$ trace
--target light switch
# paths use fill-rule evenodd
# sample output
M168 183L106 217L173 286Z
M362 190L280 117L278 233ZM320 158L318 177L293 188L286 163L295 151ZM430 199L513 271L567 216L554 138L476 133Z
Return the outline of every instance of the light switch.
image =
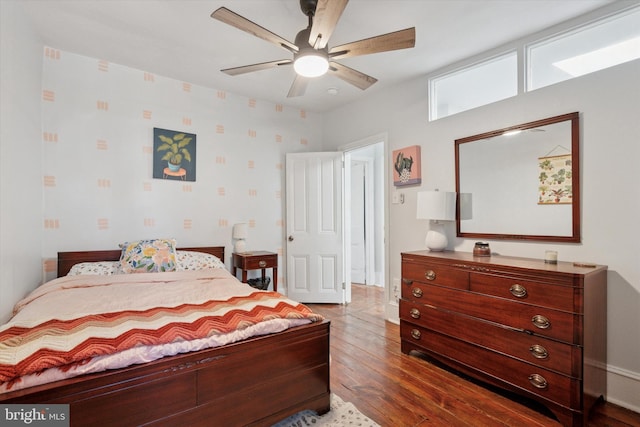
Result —
M403 204L404 202L404 194L395 192L392 196L392 204Z

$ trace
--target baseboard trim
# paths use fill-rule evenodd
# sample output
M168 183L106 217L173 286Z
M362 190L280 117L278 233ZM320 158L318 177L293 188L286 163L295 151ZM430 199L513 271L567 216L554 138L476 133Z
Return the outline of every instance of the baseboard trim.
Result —
M396 300L388 300L385 307L386 320L392 323L399 325L400 322L399 317L399 302Z
M607 375L607 393L606 400L611 403L620 406L638 413L640 413L640 373L631 371L611 365L606 365Z

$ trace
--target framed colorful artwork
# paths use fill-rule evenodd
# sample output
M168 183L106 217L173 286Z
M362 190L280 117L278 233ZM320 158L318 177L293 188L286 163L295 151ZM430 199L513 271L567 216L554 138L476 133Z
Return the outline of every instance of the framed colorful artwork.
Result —
M395 186L401 186L421 184L421 162L420 145L415 145L393 151L392 155L393 167L394 171L393 175L394 177L393 181Z
M538 204L544 205L547 204L571 204L573 199L572 176L572 154L555 156L543 157L538 159L539 171L539 187Z
M196 135L188 133L158 128L154 128L153 143L153 178L183 181L196 181Z

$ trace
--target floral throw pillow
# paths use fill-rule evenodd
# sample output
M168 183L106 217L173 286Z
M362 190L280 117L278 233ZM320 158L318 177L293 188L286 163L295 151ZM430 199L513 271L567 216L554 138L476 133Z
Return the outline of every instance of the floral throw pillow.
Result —
M176 255L176 241L173 239L151 239L131 242L126 242L120 245L122 249L120 260L122 269L124 273L135 273L164 272L175 271L177 266Z

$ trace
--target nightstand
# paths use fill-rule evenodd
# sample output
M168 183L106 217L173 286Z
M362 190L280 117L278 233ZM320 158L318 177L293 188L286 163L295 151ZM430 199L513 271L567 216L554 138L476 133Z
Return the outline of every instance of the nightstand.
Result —
M242 269L242 282L247 282L247 271L261 269L262 271L262 279L265 280L265 269L270 268L272 269L273 290L277 293L277 279L278 255L275 253L263 251L249 251L251 252L235 253L232 254L232 260L233 274L235 277L238 269Z

